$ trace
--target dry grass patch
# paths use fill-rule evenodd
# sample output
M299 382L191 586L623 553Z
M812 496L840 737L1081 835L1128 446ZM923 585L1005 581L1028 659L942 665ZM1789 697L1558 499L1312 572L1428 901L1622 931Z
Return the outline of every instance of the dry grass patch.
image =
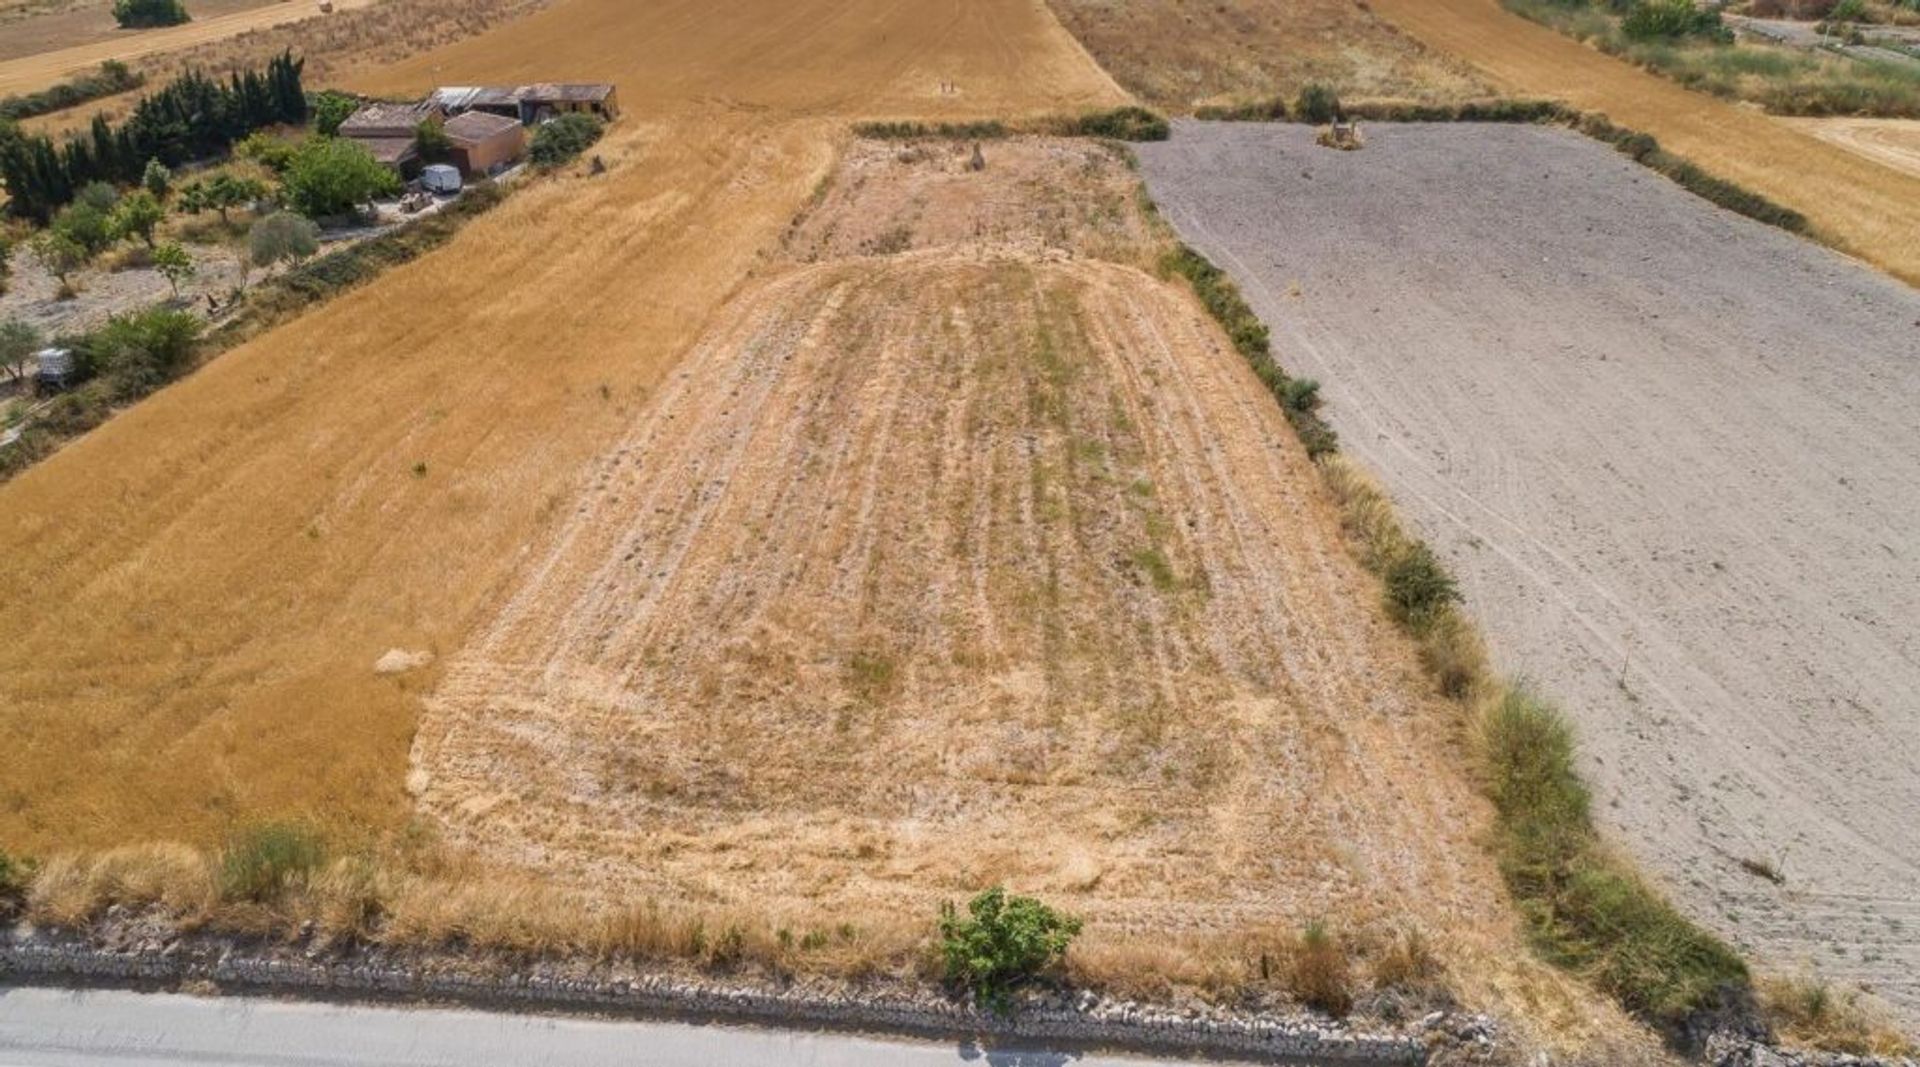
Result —
M1795 1046L1860 1056L1909 1057L1916 1055L1916 1044L1894 1024L1883 1007L1857 990L1843 989L1815 979L1775 975L1759 982L1759 994L1770 1021L1784 1040Z
M1403 99L1430 102L1459 100L1485 94L1484 85L1463 65L1430 50L1353 0L1244 0L1232 4L1194 0L1050 0L1061 21L1125 87L1152 105L1183 113L1204 104L1224 104L1281 96L1290 99L1310 83L1324 83L1355 99Z

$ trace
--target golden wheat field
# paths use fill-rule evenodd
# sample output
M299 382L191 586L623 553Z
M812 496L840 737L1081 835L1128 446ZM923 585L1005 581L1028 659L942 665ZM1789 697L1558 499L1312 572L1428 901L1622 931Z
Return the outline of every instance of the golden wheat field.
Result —
M31 853L159 836L210 841L238 818L299 811L345 825L394 826L408 817L403 781L419 698L435 671L382 677L372 667L390 648L452 653L566 511L587 462L617 440L720 305L758 263L827 172L846 116L880 110L948 116L1067 110L1117 100L1118 92L1035 2L902 5L865 0L733 4L723 17L693 0L638 6L615 0L573 0L518 24L368 78L367 89L454 82L605 78L620 83L630 114L599 149L609 173L561 175L533 186L468 228L454 244L212 363L0 489L0 730L8 738L9 771L0 785L0 836Z
M1663 145L1712 172L1806 215L1824 239L1911 283L1920 284L1920 177L1825 141L1764 114L1725 103L1636 68L1501 8L1497 0L1373 0L1373 8L1430 46L1468 61L1497 86L1523 96L1561 98L1580 108L1604 113L1617 123L1654 135Z

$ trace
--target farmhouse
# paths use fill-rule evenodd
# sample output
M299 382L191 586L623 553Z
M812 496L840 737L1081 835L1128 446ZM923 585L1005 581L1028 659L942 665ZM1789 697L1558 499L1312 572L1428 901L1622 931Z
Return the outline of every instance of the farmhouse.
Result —
M485 111L473 110L456 115L445 122L444 130L452 146L452 162L466 176L491 175L505 168L525 155L527 141L525 129L518 120Z
M610 121L619 115L617 87L606 83L539 83L512 88L492 87L443 87L433 93L426 102L453 115L475 111L518 119L523 125L534 125L565 113L586 112Z
M357 110L340 125L339 135L365 147L377 161L410 179L418 174L422 164L416 143L419 124L430 119L444 120L447 112L437 101L430 99L419 103L370 103Z

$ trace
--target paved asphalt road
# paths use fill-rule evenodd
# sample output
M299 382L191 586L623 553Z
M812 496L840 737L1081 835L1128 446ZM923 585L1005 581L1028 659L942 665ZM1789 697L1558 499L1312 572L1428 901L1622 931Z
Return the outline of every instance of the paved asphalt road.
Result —
M0 987L0 1067L155 1067L184 1064L249 1067L595 1067L618 1064L627 1067L924 1067L949 1063L997 1067L1155 1067L1155 1061L1099 1054L1000 1049L902 1039L656 1022L604 1021L462 1011L330 1005L256 998L200 998L177 995Z

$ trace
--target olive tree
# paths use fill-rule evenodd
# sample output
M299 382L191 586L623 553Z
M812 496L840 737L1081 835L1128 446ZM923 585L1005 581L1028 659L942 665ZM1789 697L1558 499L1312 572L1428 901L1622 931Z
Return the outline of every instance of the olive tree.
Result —
M319 228L313 221L293 212L280 211L261 219L254 224L249 233L249 252L252 265L263 269L288 260L298 263L314 254L318 248Z

